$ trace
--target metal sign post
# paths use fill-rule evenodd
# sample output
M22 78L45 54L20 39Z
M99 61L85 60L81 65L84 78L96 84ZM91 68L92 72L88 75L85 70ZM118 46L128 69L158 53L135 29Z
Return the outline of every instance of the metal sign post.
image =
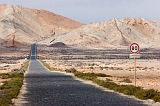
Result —
M134 77L135 87L136 85L136 58L134 56L134 70L135 74L134 72Z
M136 58L140 58L140 55L136 53L138 53L140 49L140 48L138 44L136 43L132 43L130 46L130 52L133 53L129 55L129 58L134 58L134 83L136 87Z

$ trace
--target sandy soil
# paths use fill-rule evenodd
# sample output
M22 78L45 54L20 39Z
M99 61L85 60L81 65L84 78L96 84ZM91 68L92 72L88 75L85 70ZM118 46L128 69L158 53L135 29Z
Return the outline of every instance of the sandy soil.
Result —
M85 61L61 61L45 60L50 66L55 68L63 70L71 68L76 68L78 71L85 72L104 73L108 75L111 75L110 79L119 84L130 84L134 85L134 62L132 59L128 60L127 59L125 60L119 59L121 60L117 60L113 59L115 60L103 60ZM137 84L137 86L141 86L145 88L146 89L155 89L159 91L160 91L160 64L160 60L137 60L137 66L136 70L137 74L137 80L136 78ZM132 83L127 83L123 82L124 79L128 79L132 81ZM107 78L103 78L104 80Z
M20 69L24 62L26 62L26 60L24 58L23 60L19 60L15 63L17 64L10 64L4 63L0 64L1 69L0 70L0 74L3 73L7 73L12 71L10 70L16 69Z
M0 74L7 73L11 72L11 70L16 69L20 69L21 67L24 63L24 62L28 61L24 59L22 60L15 61L17 62L14 64L8 64L6 63L0 64ZM5 80L6 82L6 79L1 79L0 77L0 85L2 85Z

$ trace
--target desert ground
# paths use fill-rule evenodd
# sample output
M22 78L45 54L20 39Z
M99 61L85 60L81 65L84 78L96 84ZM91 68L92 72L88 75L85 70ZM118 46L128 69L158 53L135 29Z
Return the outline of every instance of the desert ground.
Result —
M14 47L10 47L0 46L0 74L9 73L17 70L18 68L18 71L21 67L27 60L29 56L30 50L30 46L26 45L28 46ZM3 81L5 81L4 79L0 78L0 84L3 84Z
M55 68L58 70L64 70L72 68L74 68L78 71L86 73L86 72L103 73L108 74L106 75L110 75L113 77L106 77L110 79L119 84L130 84L134 85L134 59L129 59L129 56L130 52L126 50L111 49L101 50L93 50L71 49L67 48L69 49L60 48L62 49L41 46L37 49L41 52L38 54L38 58L44 61L50 65L50 66ZM136 60L136 70L137 76L136 74L137 79L136 80L137 84L135 85L143 87L145 89L155 89L159 91L160 91L160 83L159 85L160 79L160 62L158 50L152 50L154 49L149 50L143 49L141 51L141 58ZM125 82L126 79L130 81L131 82ZM101 79L107 80L106 79L106 78L100 78Z
M134 42L138 43L141 49L139 53L141 54L141 58L137 60L137 65L136 69L137 75L137 85L145 88L146 89L155 89L160 91L160 83L159 85L160 77L160 48L159 44L160 40L160 22L142 18L129 18L119 19L115 18L101 22L94 22L87 24L81 23L54 13L44 10L33 9L21 6L15 5L0 4L0 74L9 73L18 69L19 70L24 63L28 60L31 52L31 44L36 43L37 45L37 58L47 63L56 70L63 71L67 69L74 68L78 71L86 73L89 72L100 73L104 73L111 76L104 78L99 78L103 80L109 79L118 84L130 84L134 85L134 63L133 59L129 59L129 45ZM2 85L5 80L0 77L0 85Z
M100 73L104 73L108 75L110 75L113 77L106 77L108 78L119 84L130 84L134 85L134 61L131 59L125 60L118 59L120 60L113 60L107 59L109 60L103 60L85 61L61 61L47 60L43 60L50 65L50 66L60 70L71 69L69 68L74 68L78 71L83 72L89 72ZM159 85L160 79L160 65L159 67L160 60L137 60L137 66L136 70L137 74L137 86L140 86L145 88L146 89L155 89L159 91L160 91L160 83ZM127 83L122 80L128 79L132 81L132 83ZM104 77L103 79L105 80Z

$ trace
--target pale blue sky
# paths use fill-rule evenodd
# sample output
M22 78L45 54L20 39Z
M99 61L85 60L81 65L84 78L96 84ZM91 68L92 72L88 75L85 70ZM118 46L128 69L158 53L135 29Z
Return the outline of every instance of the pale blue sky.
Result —
M136 18L134 17L139 17L156 20L160 21L160 0L0 0L0 3L3 4L8 4L21 5L27 7L35 8L39 9L43 9L48 10L55 13L84 23L97 22L105 21L114 18L119 18L121 19L125 17L131 17Z

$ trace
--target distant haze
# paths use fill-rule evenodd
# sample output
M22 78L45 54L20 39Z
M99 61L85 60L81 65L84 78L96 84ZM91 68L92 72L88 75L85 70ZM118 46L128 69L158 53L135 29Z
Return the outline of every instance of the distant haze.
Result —
M0 0L0 3L3 4L9 4L20 5L33 8L49 10L50 11L73 19L84 23L97 22L105 21L113 18L117 18L132 17L132 18L139 17L160 21L160 16L159 12L160 8L159 3L160 5L160 0Z

